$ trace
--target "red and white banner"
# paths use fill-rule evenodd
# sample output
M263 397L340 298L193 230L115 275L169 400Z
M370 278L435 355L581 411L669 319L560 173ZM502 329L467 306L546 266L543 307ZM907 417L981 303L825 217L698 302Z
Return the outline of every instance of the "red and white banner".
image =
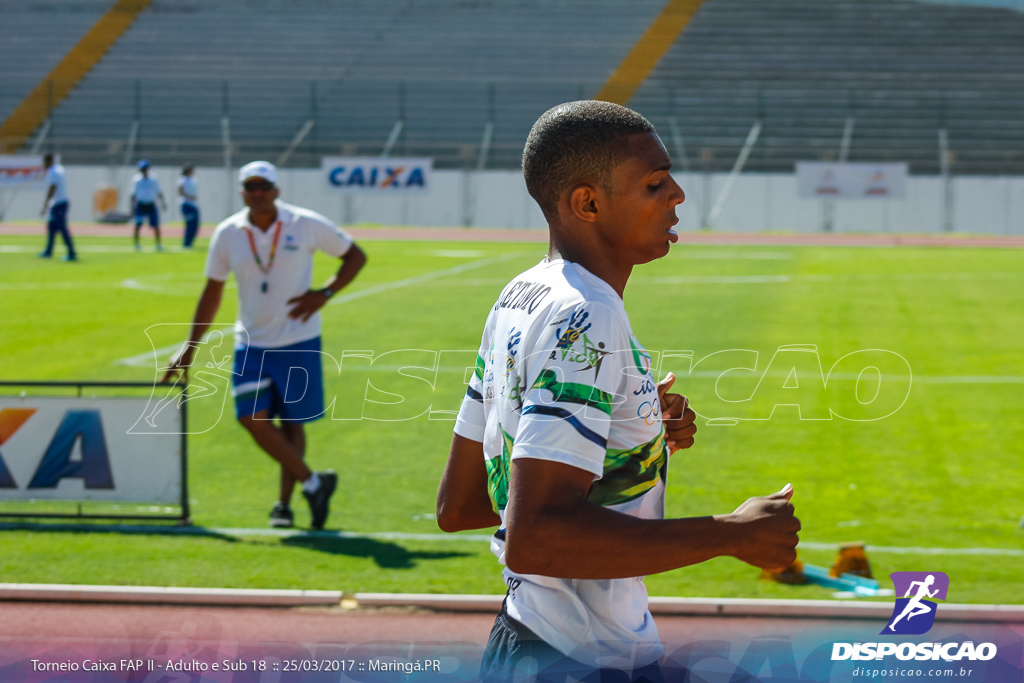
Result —
M906 197L907 163L878 163L797 162L798 194L799 198L827 198L860 199L883 198L902 199Z
M38 184L42 182L47 171L43 166L43 156L26 156L0 155L0 188L13 187L20 187Z

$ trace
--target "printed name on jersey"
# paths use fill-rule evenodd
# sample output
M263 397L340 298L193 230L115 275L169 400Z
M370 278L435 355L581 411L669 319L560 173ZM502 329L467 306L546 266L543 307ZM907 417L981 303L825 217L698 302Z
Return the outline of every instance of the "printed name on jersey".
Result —
M540 283L524 281L516 281L506 290L495 306L494 310L501 308L524 310L531 314L536 310L539 305L551 291L551 287Z

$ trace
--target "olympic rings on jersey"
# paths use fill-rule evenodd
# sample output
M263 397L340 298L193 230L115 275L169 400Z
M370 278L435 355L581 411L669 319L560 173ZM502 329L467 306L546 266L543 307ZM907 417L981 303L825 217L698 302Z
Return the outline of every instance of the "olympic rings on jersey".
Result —
M656 401L646 401L638 407L637 415L644 420L646 425L653 425L660 418L660 402Z

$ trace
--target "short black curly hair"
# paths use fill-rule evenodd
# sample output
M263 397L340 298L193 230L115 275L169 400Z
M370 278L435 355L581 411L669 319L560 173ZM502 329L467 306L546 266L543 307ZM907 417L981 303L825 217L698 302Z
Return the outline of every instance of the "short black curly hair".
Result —
M581 182L590 182L609 189L611 170L628 156L627 138L633 135L655 132L653 125L639 113L617 104L593 100L581 100L558 105L543 113L532 127L524 148L522 166L528 192L537 202L546 218L553 220L557 215L557 203L560 196L568 187Z

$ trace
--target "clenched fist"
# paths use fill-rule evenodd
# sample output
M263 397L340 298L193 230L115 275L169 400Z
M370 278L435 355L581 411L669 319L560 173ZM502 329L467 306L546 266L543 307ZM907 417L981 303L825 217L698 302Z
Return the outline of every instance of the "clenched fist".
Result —
M735 526L734 552L728 553L741 560L762 569L779 570L786 568L795 561L800 523L794 514L794 507L791 501L794 489L788 483L782 490L769 496L750 498L736 509L727 519Z

